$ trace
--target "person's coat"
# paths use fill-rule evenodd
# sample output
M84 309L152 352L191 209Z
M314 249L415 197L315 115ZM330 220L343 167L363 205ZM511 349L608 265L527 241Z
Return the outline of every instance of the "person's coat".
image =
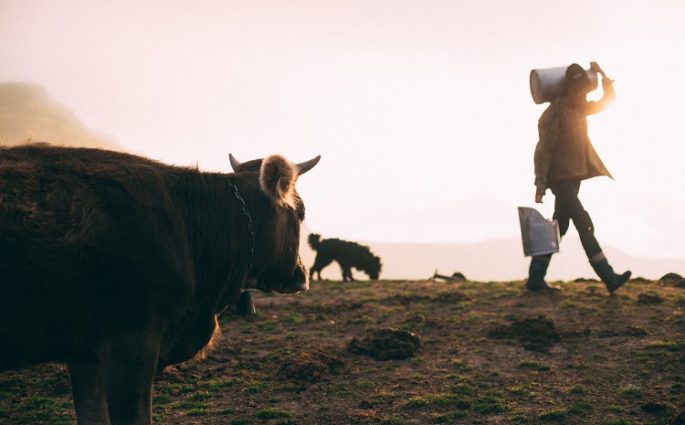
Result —
M607 80L602 80L604 94L601 100L588 102L574 103L570 97L562 96L552 101L550 105L544 112L538 122L539 140L536 147L534 156L535 174L535 184L538 188L547 189L557 182L566 179L574 179L583 180L598 176L606 176L613 178L592 145L588 135L587 116L602 111L608 102L614 99L613 85Z

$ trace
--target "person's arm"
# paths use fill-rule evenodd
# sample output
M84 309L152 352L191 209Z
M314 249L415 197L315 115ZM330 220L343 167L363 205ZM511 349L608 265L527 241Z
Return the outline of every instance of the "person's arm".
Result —
M535 181L536 190L535 199L535 203L541 203L547 187L547 178L551 164L552 157L559 137L559 132L558 123L556 119L556 108L550 106L543 114L538 122L539 140L535 149L534 159Z
M596 62L591 62L591 68L601 75L602 79L603 96L600 100L587 102L586 113L588 115L595 114L604 110L609 104L615 100L615 92L613 86L613 80L607 77L605 73Z

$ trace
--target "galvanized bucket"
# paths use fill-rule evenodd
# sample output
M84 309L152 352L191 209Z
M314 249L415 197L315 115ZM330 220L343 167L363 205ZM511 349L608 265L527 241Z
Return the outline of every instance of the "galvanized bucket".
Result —
M540 212L533 208L527 207L518 207L518 211L524 252L524 256L535 256L549 254L559 252L559 240L560 242L559 228L557 220L549 220L542 216Z
M564 93L565 75L567 66L553 68L537 69L532 70L529 77L531 94L535 103L539 104L550 101L558 97ZM598 85L598 79L597 72L591 68L586 70L588 76L593 85L593 91Z

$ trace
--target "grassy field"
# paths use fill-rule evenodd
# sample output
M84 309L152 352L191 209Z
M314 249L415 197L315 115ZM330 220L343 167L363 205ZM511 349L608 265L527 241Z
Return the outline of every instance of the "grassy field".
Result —
M229 313L221 321L224 338L204 362L193 361L172 367L156 378L153 417L160 424L329 424L602 424L685 424L685 288L638 279L630 282L611 298L601 284L593 281L559 282L563 290L557 294L525 294L522 282L475 282L453 283L424 281L336 282L315 282L309 292L292 296L256 294L257 315L243 319ZM62 365L48 364L25 370L0 373L0 424L65 424L74 422L69 380ZM374 331L388 328L410 331L420 339L420 347L410 358L379 361L350 347L351 341L370 343Z

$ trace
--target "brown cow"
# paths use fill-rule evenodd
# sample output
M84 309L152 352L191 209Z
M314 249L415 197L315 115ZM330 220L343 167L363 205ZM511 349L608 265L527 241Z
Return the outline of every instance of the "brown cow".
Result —
M170 166L133 155L93 149L29 145L0 150L0 371L48 361L67 362L72 382L78 424L150 424L153 376L165 366L190 359L209 346L218 329L217 316L227 307L235 304L244 288L291 293L308 290L307 274L298 254L300 227L305 208L294 187L297 177L315 166L319 157L295 166L279 155L240 164L232 157L233 174L205 173L194 169Z

